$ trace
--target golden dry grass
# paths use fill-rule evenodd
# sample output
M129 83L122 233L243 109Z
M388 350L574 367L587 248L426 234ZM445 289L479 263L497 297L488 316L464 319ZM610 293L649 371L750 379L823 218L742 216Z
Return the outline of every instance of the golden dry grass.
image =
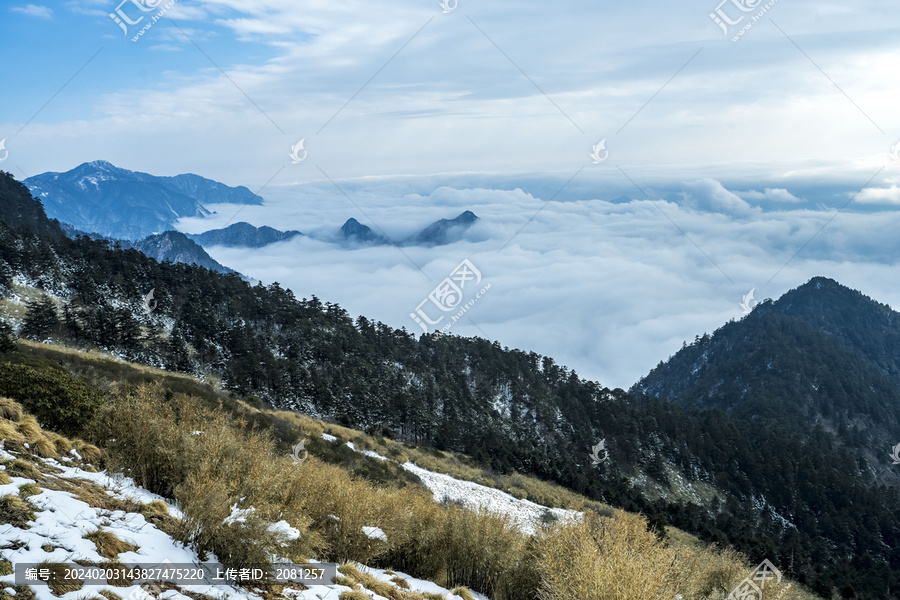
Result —
M61 596L67 593L79 590L83 588L83 582L78 579L68 578L65 576L68 569L67 564L47 561L43 561L36 566L37 569L48 569L50 574L48 585L53 595L57 596Z
M98 529L83 535L84 539L90 540L95 544L98 554L109 559L116 559L120 553L136 551L139 547L120 539L111 532Z
M525 535L504 516L434 502L430 492L419 487L385 488L354 476L338 465L324 463L311 455L299 464L277 451L270 437L189 397L177 396L166 402L160 389L151 386L138 389L122 401L108 406L98 423L102 439L117 439L109 448L111 460L153 491L176 497L187 516L179 535L231 565L266 561L272 551L286 557L315 555L326 560L395 568L454 590L465 599L470 588L497 600L589 598L593 600L670 600L680 593L685 600L705 600L724 596L752 568L741 556L701 545L691 536L674 536L667 544L660 541L641 517L587 502L571 492L561 493L548 484L514 476L507 479L508 485L527 494L542 494L568 506L601 507L601 512L587 511L582 522L549 525L534 536ZM285 417L309 436L325 432L386 455L397 454L398 444L297 415ZM337 583L358 585L392 600L408 600L428 598L370 576L351 566L344 567ZM282 546L271 540L264 524L283 519L302 531L301 540ZM461 458L438 452L433 458L440 465L484 479L488 474L470 468ZM234 507L256 509L240 526L223 524ZM363 526L377 526L385 532L388 541L372 540L362 533ZM423 465L431 464L428 451L402 447L403 456L421 456ZM341 596L353 598L366 593L359 589Z
M11 399L5 398L0 398L0 420L6 420L15 422L19 422L22 418L23 412L21 405Z

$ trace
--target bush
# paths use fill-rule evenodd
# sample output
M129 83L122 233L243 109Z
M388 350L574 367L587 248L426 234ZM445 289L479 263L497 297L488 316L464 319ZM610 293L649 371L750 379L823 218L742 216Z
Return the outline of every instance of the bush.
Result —
M663 545L654 533L647 531L646 519L619 511L613 518L602 518L587 512L582 522L563 525L547 533L541 546L541 560L544 570L539 592L539 600L569 600L573 598L590 598L596 600L671 600L679 591L678 570L674 567L678 557L674 550Z
M93 430L98 439L106 440L113 466L126 471L141 485L157 493L176 499L185 515L178 536L202 551L215 553L224 564L237 568L253 564L268 564L274 554L298 560L317 549L319 537L308 531L309 519L305 514L301 480L293 475L294 465L288 457L275 457L273 440L263 432L246 430L244 423L231 421L222 413L205 408L199 399L174 395L169 402L159 386L141 386L115 404L106 405L98 414ZM272 534L269 524L285 521L302 533L300 539L288 540ZM241 522L228 521L234 508L246 511Z
M40 369L18 364L5 363L0 365L0 396L6 396L19 402L45 427L71 435L81 432L89 423L94 413L102 403L102 398L92 390L87 380L58 370L44 368Z

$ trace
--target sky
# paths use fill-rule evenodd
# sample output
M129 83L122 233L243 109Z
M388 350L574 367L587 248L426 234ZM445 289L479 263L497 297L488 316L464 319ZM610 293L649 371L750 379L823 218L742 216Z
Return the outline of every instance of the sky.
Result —
M30 3L11 0L0 5L0 131L2 168L21 178L101 159L124 168L161 175L192 172L232 185L244 185L267 199L263 207L216 206L213 218L179 222L183 231L202 231L240 220L309 234L256 252L213 247L215 259L267 284L277 280L300 296L337 302L352 312L418 331L410 314L465 259L477 269L486 290L450 330L545 354L606 385L627 387L688 340L744 315L743 296L775 297L817 275L829 276L897 308L897 207L900 202L900 12L887 1L727 0L635 3L561 2L210 0L74 0ZM347 248L328 241L350 216L398 240L437 219L454 217L467 209L481 218L457 243L435 248ZM478 290L460 291L468 302Z

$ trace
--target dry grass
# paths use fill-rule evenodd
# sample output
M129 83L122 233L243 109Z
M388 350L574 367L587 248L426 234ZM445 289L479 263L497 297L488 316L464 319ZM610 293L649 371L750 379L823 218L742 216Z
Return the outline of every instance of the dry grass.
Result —
M32 496L41 494L42 490L36 485L32 483L22 485L18 487L18 493L19 497L24 499Z
M225 564L266 563L273 552L286 557L315 555L326 560L395 568L441 585L467 600L470 588L498 600L568 600L576 597L597 600L670 600L678 593L686 600L721 598L752 568L738 555L697 544L692 536L675 536L665 544L647 529L647 520L560 492L549 484L516 476L506 478L507 485L526 495L542 495L563 506L591 508L580 523L551 524L533 537L521 533L506 517L434 502L431 493L417 486L381 488L311 455L298 465L285 453L277 453L270 437L205 406L199 400L177 395L168 403L159 388L142 387L120 402L108 405L98 421L98 439L116 439L109 447L111 461L152 491L177 498L187 517L178 535L204 551L214 552ZM279 413L310 437L326 432L383 454L416 459L422 465L484 480L486 473L471 468L460 457L414 449L301 416ZM391 585L346 565L335 583L358 585L392 600L421 600L429 596L407 592L398 576ZM284 519L302 532L301 539L283 546L266 532L266 524ZM234 507L256 509L243 524L223 525ZM372 540L362 533L363 526L377 526L385 532L388 541ZM363 589L343 593L342 598L367 598Z
M53 595L57 596L61 596L67 593L79 590L83 588L83 582L78 579L65 578L65 575L68 568L66 564L47 561L43 561L36 566L37 569L48 569L50 573L50 577L48 581L48 585Z
M137 551L140 547L122 540L110 532L99 529L83 535L84 539L90 540L95 544L98 554L109 559L116 559L120 553Z
M198 399L176 396L168 403L157 386L142 386L117 403L104 409L97 422L99 439L116 439L109 447L114 465L125 470L147 489L177 499L186 515L178 538L194 544L201 550L215 553L221 562L234 567L268 563L272 554L299 559L317 551L319 536L307 531L310 520L304 509L302 482L294 473L294 463L287 457L276 457L273 442L266 432L248 431L244 423L230 420L222 413L205 408ZM302 532L298 540L278 540L268 530L268 524L283 520ZM254 509L242 523L225 523L235 507L244 510Z
M670 600L678 593L683 593L674 565L677 561L676 553L659 542L655 535L647 531L645 519L619 511L613 518L598 517L588 513L582 522L560 526L546 534L541 547L541 559L545 574L539 589L539 600L569 600L573 598L590 598L596 600Z
M0 485L5 485L11 483L11 479L5 470L0 470Z
M6 467L6 471L9 475L38 480L43 476L33 463L27 461L22 459L15 459L11 461L3 461L3 465Z
M364 592L360 590L355 590L351 591L340 593L339 600L371 600L370 596Z
M0 420L6 420L15 422L19 422L22 418L23 412L21 405L11 399L5 398L0 398Z

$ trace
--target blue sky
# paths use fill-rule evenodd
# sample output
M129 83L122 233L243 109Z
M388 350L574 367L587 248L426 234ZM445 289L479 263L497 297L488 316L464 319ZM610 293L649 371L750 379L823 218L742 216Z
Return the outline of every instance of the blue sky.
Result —
M191 172L259 192L268 202L241 212L241 220L322 234L323 239L349 216L399 234L471 207L483 219L461 243L405 256L395 249L346 251L309 239L255 253L214 250L220 261L264 281L280 280L301 295L317 294L363 314L410 328L409 307L464 257L484 265L495 286L457 331L543 352L607 383L626 386L695 335L742 315L738 302L753 287L757 298L777 295L815 275L829 275L897 307L896 270L900 162L890 155L900 138L900 13L891 2L777 1L748 0L621 3L459 0L448 13L435 1L179 0L135 42L131 37L171 0L106 1L12 2L0 6L0 133L9 154L1 167L21 178L102 158L124 168L164 175ZM209 222L183 222L184 230L199 231L228 222L227 206ZM732 21L744 18L725 35L709 16L718 9ZM125 35L108 15L118 9L137 23ZM302 138L308 157L293 165L288 152ZM609 157L595 165L589 153L604 138ZM764 10L762 16L735 42L732 35Z

